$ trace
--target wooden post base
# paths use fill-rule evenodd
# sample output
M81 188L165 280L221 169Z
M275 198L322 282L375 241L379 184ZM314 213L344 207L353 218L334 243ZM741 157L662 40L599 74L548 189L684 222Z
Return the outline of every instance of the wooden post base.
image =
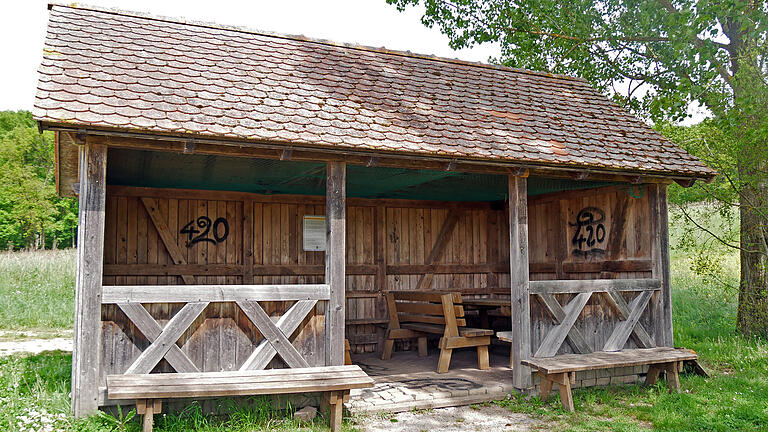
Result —
M162 401L158 399L144 399L140 400L136 400L136 409L138 414L143 416L142 423L142 432L152 432L153 428L154 416L162 411Z
M323 401L323 405L322 409L329 414L329 427L332 432L337 432L341 430L343 415L343 403L349 401L349 391L336 391L332 392L329 392Z
M660 372L665 372L667 377L668 387L670 392L680 392L679 374L679 370L683 362L670 362L668 363L652 364L649 368L645 381L646 385L653 385L657 382Z
M539 371L539 375L541 378L541 387L540 396L543 401L547 401L550 393L554 384L558 384L561 400L561 404L566 411L574 412L575 411L572 393L571 382L575 377L574 373L545 374Z

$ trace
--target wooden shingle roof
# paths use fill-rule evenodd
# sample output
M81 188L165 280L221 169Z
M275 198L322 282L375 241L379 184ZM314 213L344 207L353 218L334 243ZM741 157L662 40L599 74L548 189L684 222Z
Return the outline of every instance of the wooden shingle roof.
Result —
M710 179L713 171L605 97L581 79L447 59L256 32L250 30L81 6L52 5L34 112L36 119L46 127L67 126L171 135L218 138L324 148L337 148L384 153L404 153L464 159L519 162L537 165L562 165Z

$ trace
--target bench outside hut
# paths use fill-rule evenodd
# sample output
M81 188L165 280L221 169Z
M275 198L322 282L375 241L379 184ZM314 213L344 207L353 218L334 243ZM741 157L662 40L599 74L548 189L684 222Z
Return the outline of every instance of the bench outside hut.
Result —
M504 378L487 378L526 391L538 382L530 361L560 355L673 346L670 294L666 188L671 181L686 185L712 178L715 173L577 78L500 67L84 6L52 5L35 109L40 129L56 131L56 177L59 194L80 197L72 406L78 417L114 403L135 403L151 413L166 405L152 401L180 394L128 392L131 383L190 383L186 377L229 380L238 373L252 377L251 393L267 393L280 368L327 368L295 391L325 391L338 413L349 389L367 385L364 374L343 371L345 339L364 370L375 376L375 368L363 362L384 350L389 322L387 291L447 292L474 300L478 309L507 297L500 319L482 317L511 342L511 360L489 362ZM570 382L594 386L648 371L631 367L614 369L609 376L567 374ZM220 389L187 397L243 395L222 382ZM394 340L393 360L415 344ZM352 397L365 404L366 390ZM357 378L339 384L346 372Z

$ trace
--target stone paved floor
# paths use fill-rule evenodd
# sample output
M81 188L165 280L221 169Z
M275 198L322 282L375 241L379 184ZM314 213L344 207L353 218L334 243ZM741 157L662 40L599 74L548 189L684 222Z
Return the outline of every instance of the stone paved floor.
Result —
M418 357L416 351L394 352L390 361L382 361L378 353L352 355L353 363L360 365L375 381L375 386L369 389L353 390L347 408L353 412L375 412L379 411L400 412L416 409L424 409L466 405L505 398L507 394L514 392L508 354L508 350L492 349L490 359L490 369L484 371L477 369L477 358L475 349L454 350L449 373L437 374L438 351L432 351L428 357Z

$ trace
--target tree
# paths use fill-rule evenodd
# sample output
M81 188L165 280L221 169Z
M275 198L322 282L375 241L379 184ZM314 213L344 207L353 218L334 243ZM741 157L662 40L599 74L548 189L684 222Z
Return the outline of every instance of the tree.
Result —
M436 26L449 37L451 47L462 48L485 42L498 42L501 47L501 57L494 60L508 66L579 75L640 115L654 119L681 120L692 102L700 103L711 111L719 130L728 135L727 146L716 149L704 147L699 155L725 176L730 192L715 191L710 196L724 206L736 205L740 214L740 242L741 273L738 319L739 330L745 334L768 334L768 80L766 42L768 35L768 6L765 1L659 0L577 0L566 2L552 0L386 0L403 10L410 5L424 4L425 11L421 22L430 27ZM697 185L708 193L713 192L705 185Z
M51 247L55 244L64 246L73 244L77 210L75 200L57 197L54 182L54 142L52 133L40 134L30 112L22 111L18 112L4 111L0 113L0 188L0 247L25 248L38 248Z

